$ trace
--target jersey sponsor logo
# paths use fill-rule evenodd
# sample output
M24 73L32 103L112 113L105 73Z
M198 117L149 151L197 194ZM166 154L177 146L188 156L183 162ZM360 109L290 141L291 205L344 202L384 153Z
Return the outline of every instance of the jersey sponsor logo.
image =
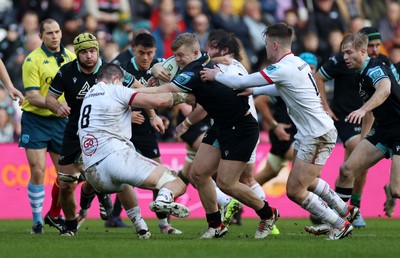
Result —
M79 92L76 97L76 99L84 99L84 98L90 89L91 88L90 84L86 81L82 88Z
M384 72L383 71L380 67L375 67L373 68L369 70L368 69L367 75L374 81L378 79L379 77L384 76L385 76Z
M307 67L307 65L309 64L305 63L297 68L299 69L297 70L301 71L302 70L306 67Z
M179 83L183 85L187 84L190 80L191 79L190 75L189 75L185 73L181 73L175 80Z
M83 137L82 146L82 151L84 155L88 156L92 156L97 150L98 145L98 141L96 137L95 136L91 134L88 134Z

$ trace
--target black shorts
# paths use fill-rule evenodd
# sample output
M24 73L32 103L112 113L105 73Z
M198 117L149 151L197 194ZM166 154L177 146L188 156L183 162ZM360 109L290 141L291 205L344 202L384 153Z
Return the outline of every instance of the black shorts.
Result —
M286 132L290 134L290 140L288 141L280 141L272 130L270 130L269 135L271 146L270 153L271 153L284 159L287 152L291 147L294 141L294 136L297 132L296 128L293 124L292 127L287 129L286 128Z
M181 134L181 139L191 147L192 147L194 143L198 138L200 136L206 132L211 126L210 121L208 118L206 118L195 124L190 127L189 128L187 132L182 135Z
M211 145L220 149L221 155L221 159L226 160L233 160L237 161L248 162L257 143L259 138L259 130L258 123L253 116L250 114L244 117L239 121L233 125L227 126L217 126L214 124L206 133L203 139L203 143Z
M61 150L61 151L58 163L60 165L69 165L77 162L78 159L81 154L81 150L80 146L79 137L76 133L70 133L66 131L64 134Z
M338 132L338 136L345 146L346 144L346 142L353 137L360 134L361 132L361 124L353 124L345 121L346 116L342 116L337 118L339 119L338 121L334 121L334 124Z
M144 156L151 159L158 158L160 157L160 152L158 144L156 135L154 134L148 134L144 135L132 135L131 141L134 145L137 151L138 152Z
M380 127L375 127L374 133L371 133L365 138L385 154L385 158L388 159L392 157L392 155L400 155L400 124L391 126L390 128Z

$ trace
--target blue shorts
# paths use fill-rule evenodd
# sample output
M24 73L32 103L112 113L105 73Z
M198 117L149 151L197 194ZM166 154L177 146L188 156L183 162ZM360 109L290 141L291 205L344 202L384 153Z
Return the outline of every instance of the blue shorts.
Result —
M48 151L51 151L59 154L61 151L61 147L63 138L64 130L66 126L67 122L67 118L51 117L46 117L40 116L26 111L22 113L21 124L21 135L19 141L19 147L30 149L42 149L47 148Z

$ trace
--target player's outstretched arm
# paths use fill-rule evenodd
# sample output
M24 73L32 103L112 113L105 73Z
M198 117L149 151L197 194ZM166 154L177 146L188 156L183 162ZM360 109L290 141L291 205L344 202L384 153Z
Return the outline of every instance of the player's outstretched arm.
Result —
M15 88L11 80L4 64L2 60L0 58L0 79L3 83L7 89L10 97L11 97L12 100L17 101L17 99L20 106L21 106L24 100L24 96L23 95L20 91Z

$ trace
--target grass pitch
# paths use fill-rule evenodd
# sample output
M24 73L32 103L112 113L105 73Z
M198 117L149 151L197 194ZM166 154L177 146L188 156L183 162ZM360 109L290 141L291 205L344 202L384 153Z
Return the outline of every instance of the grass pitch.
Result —
M86 220L76 237L61 237L55 229L45 226L45 235L30 235L31 221L23 220L0 220L0 258L23 257L57 258L72 257L104 257L108 258L121 257L133 257L137 258L162 257L208 258L212 257L225 258L234 258L261 257L265 258L302 257L342 258L351 257L380 257L378 258L400 257L400 219L367 219L367 227L354 230L352 235L345 239L336 241L327 241L324 236L315 236L307 233L302 229L311 222L307 219L282 219L276 222L281 234L277 236L270 236L262 240L254 240L254 234L258 224L258 220L245 219L242 226L232 225L227 236L221 239L203 240L198 239L207 227L205 220L189 219L191 220L173 219L173 226L183 231L183 235L162 235L158 228L156 220L146 220L152 233L152 238L147 240L138 240L132 228L105 228L102 220Z

